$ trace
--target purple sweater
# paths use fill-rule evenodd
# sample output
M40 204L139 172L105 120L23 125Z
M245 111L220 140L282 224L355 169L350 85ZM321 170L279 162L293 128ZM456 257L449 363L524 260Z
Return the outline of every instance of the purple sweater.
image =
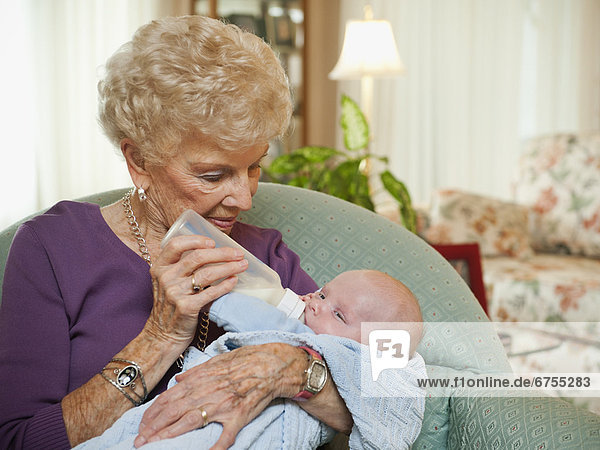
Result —
M147 263L121 241L106 224L97 205L65 201L58 203L46 213L22 225L15 236L6 265L0 314L0 448L69 448L60 402L63 397L88 381L140 332L149 316L153 302L151 280ZM237 223L230 236L281 275L282 285L300 294L314 291L317 285L300 267L298 256L284 244L278 231ZM163 391L175 370L174 366L153 391L151 397ZM211 329L209 340L216 337L218 330Z

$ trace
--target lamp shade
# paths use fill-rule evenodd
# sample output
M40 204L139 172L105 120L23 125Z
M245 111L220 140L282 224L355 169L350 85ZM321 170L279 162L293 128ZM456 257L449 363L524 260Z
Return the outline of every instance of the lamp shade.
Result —
M399 75L403 72L404 67L399 57L390 22L385 20L364 20L362 21L348 21L346 25L344 41L340 57L335 67L329 74L329 78L334 80L347 79L357 79L365 76L382 77Z

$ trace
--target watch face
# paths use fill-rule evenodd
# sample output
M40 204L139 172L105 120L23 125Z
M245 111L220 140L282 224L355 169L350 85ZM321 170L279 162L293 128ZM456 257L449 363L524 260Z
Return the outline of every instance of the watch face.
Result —
M320 392L324 385L326 380L326 369L324 365L321 361L314 360L311 369L311 373L307 383L307 387L317 392Z

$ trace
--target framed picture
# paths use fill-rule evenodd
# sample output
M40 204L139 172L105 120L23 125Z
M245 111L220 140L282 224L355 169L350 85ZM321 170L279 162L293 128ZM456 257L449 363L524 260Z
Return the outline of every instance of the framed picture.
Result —
M282 47L295 47L295 25L292 21L289 15L285 13L279 16L268 16L266 19L267 38L273 46Z
M480 251L478 243L464 243L462 244L432 244L431 246L436 250L454 267L470 288L487 315L487 301L483 279Z

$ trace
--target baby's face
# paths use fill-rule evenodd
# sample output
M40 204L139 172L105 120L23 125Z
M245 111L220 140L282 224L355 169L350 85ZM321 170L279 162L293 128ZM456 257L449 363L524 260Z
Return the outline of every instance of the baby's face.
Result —
M306 304L305 313L305 324L318 334L329 334L348 338L361 342L361 322L370 321L373 316L374 301L368 294L368 279L361 279L361 274L354 273L342 273L324 286L321 290L301 297Z

